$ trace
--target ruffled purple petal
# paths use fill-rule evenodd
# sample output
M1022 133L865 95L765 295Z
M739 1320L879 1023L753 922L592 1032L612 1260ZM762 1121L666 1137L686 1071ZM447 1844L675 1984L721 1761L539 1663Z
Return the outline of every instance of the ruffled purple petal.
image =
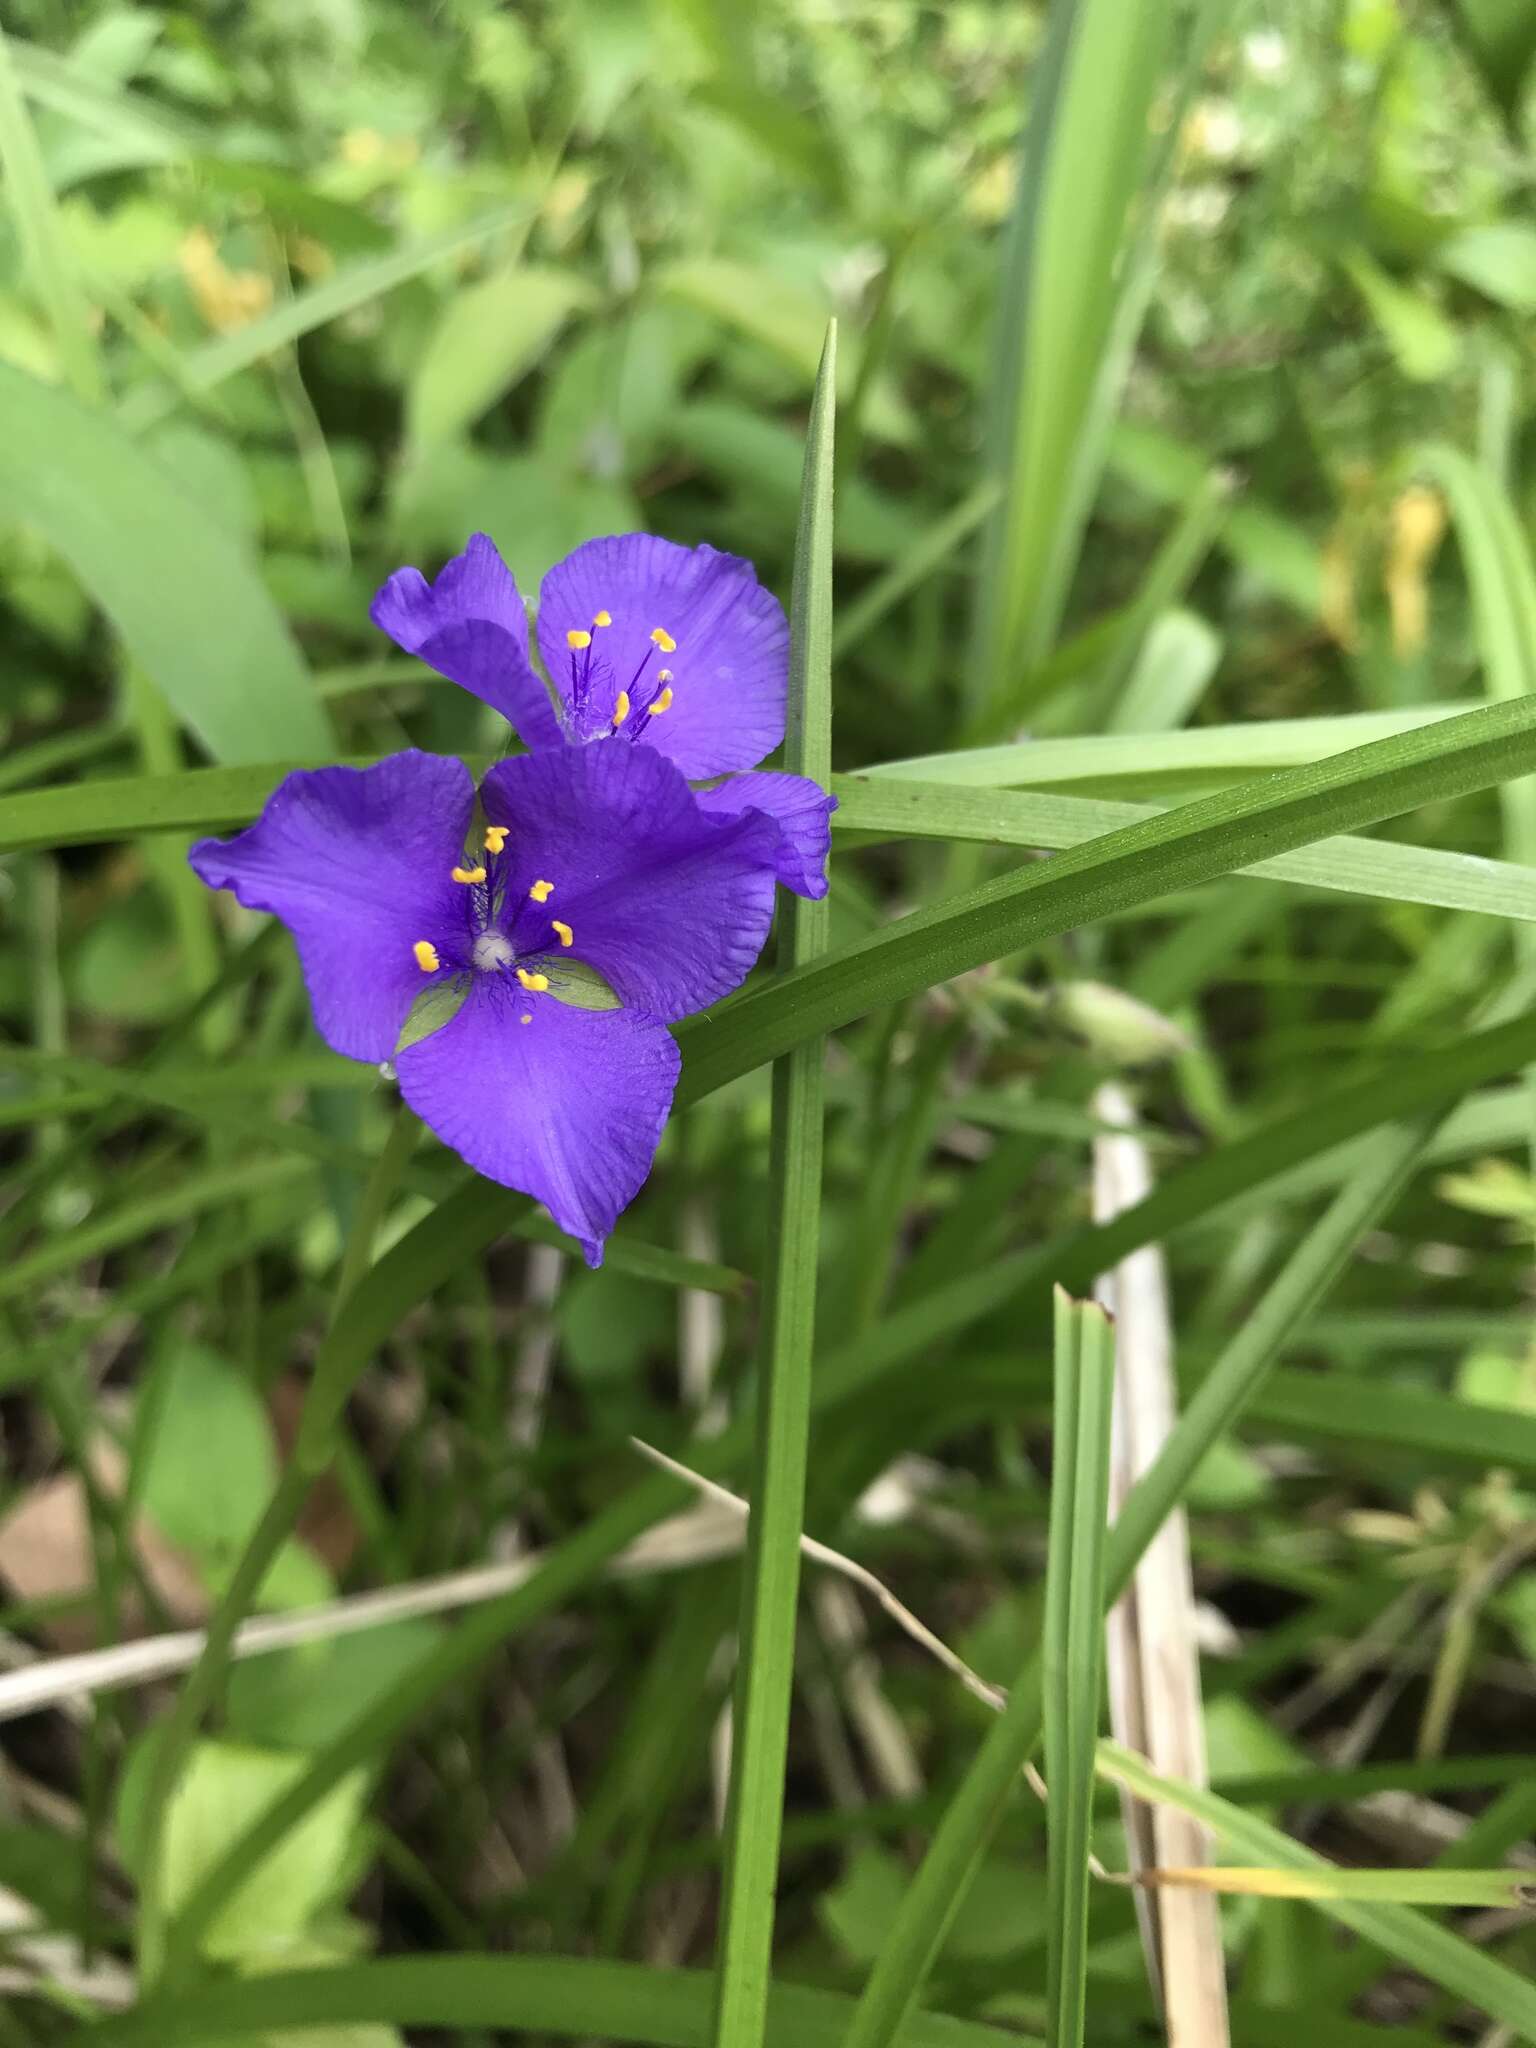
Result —
M529 660L527 618L515 581L489 536L477 532L430 585L413 566L397 570L377 592L369 612L373 622L407 652L413 654L502 713L529 748L560 745L564 736L548 692Z
M274 790L257 822L228 841L202 839L189 852L190 864L208 887L230 888L245 907L276 914L295 935L317 1027L330 1046L347 1057L375 1061L392 1058L404 1020L426 980L412 948L422 939L439 948L445 962L463 943L467 894L449 878L461 852L474 801L472 777L461 761L410 750L360 770L340 766L292 773Z
M629 1011L588 1012L565 1007L546 996L527 997L512 978L478 977L469 998L449 1023L398 1056L399 1081L404 1098L439 1137L481 1174L542 1201L558 1225L580 1241L588 1266L601 1265L604 1240L650 1170L669 1109L680 1064L678 1049L664 1025Z
M573 934L569 957L597 968L625 1004L669 1021L693 1014L738 986L756 961L771 922L779 826L762 811L748 810L733 818L709 815L678 769L652 749L610 741L517 757L490 770L480 792L488 819L509 829L502 860L510 899L523 898L536 880L553 884L546 901L522 912L514 935L520 955L537 939L527 920L546 920L552 956L564 953L553 922L560 919Z
M751 563L704 545L691 550L654 536L635 534L587 541L548 573L541 586L538 632L541 653L579 736L606 729L621 689L631 698L627 730L671 759L688 778L697 779L757 765L784 737L789 628L779 601L759 584ZM649 715L663 669L671 671L672 702L663 714ZM568 634L591 633L591 647L572 651ZM657 628L677 644L660 648L650 635ZM604 627L594 623L605 612L612 622Z
M700 806L713 815L736 817L752 809L772 816L780 829L774 869L778 880L802 896L818 901L828 893L826 864L830 848L830 818L838 802L811 779L783 773L762 771L735 775L717 787L697 794Z

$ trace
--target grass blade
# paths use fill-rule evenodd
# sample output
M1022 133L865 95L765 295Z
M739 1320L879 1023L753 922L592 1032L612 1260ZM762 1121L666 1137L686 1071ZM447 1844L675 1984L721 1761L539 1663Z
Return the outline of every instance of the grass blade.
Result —
M342 1967L307 1968L203 1986L175 1999L159 1999L98 2023L89 2030L93 2048L198 2048L207 2040L297 2029L388 2027L494 2030L649 2044L651 2048L696 2048L705 2038L712 1985L707 1974L583 1958L471 1954L398 1957ZM840 2048L852 2005L846 1996L796 1985L777 1985L769 1993L767 2038L773 2048ZM1026 2048L1029 2036L975 2022L927 2015L917 2017L901 2035L902 2048Z
M1348 1898L1324 1890L1320 1881L1314 1901L1324 1912L1413 1971L1472 2004L1525 2039L1536 2037L1536 1986L1466 1940L1405 1905ZM1140 1797L1168 1801L1198 1818L1240 1853L1268 1865L1321 1879L1333 1868L1320 1856L1262 1820L1215 1795L1154 1774L1139 1757L1106 1742L1099 1749L1100 1774Z
M795 1645L820 1235L824 1045L813 1036L775 1062L769 1198L770 1224L758 1385L757 1443L743 1584L732 1779L727 1820L714 2039L725 2048L750 2048L764 2038ZM809 421L791 613L791 666L785 767L824 783L830 779L832 498L837 328L829 326ZM791 897L781 912L780 957L791 968L808 965L826 949L829 904Z
M1095 1756L1103 1685L1103 1573L1114 1374L1113 1324L1098 1303L1074 1301L1058 1288L1054 1300L1055 1364L1051 1487L1043 1649L1043 1717L1047 1786L1048 2036L1055 2048L1081 2048L1085 2025L1090 1846Z
M88 322L88 304L80 291L58 218L55 202L5 32L0 28L0 164L4 168L10 203L32 278L48 314L63 370L77 398L89 405L100 404L105 394L99 358Z

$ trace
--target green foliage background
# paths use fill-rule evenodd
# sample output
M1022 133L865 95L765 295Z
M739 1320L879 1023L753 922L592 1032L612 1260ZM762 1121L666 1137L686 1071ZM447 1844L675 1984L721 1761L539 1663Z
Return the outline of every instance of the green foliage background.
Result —
M1135 1758L1101 1744L1096 1614L1173 1507L1190 1515L1213 1789L1162 1787L1215 1825L1228 1861L1302 1873L1322 1898L1223 1904L1236 2042L1536 2039L1531 1933L1503 1868L1532 1832L1536 1396L1530 1342L1536 861L1529 75L1536 19L1526 0L1051 0L598 0L86 5L11 0L0 55L0 1645L0 2044L72 2039L389 2048L405 2039L1120 2044L1159 2037L1130 1893L1082 1877L1129 1854L1108 1781L1146 1785ZM525 588L582 538L640 527L745 552L795 612L796 760L832 759L840 801L829 917L797 913L743 997L685 1028L681 1101L653 1176L592 1276L541 1215L420 1141L383 1077L325 1052L286 942L190 877L187 838L252 816L286 764L421 746L483 760L504 744L492 715L385 644L366 619L381 578L491 532ZM1102 1512L1107 1372L1093 1316L1049 1304L1149 1242L1166 1247L1184 1420L1106 1540ZM819 1571L794 1586L803 1524L875 1572L1010 1701L993 1716L881 1614ZM1091 1209L1107 1081L1126 1088L1155 1186L1118 1221ZM206 1621L207 1653L72 1690L36 1660ZM398 1593L388 1622L224 1663L242 1621ZM754 1541L671 1521L693 1497L642 1463L637 1436L759 1501ZM1044 1728L1052 1823L1019 1777ZM734 1798L720 1741L740 1643Z

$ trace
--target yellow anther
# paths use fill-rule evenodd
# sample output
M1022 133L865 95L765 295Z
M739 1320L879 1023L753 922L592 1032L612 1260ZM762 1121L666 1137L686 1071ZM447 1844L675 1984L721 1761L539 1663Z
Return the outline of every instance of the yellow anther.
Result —
M668 684L674 680L673 672L668 669L664 668L658 671L658 681L663 685Z
M659 626L652 629L650 636L652 640L663 653L670 653L676 650L677 643L671 634L665 629Z
M674 700L674 693L670 686L663 689L648 707L650 716L660 715L669 710Z
M551 881L539 879L534 882L529 891L529 898L539 904L545 903L555 887Z
M437 972L441 964L437 950L431 942L423 939L416 942L413 947L413 953L418 966L423 973Z
M491 825L486 828L484 842L486 850L497 856L502 852L510 827Z
M557 935L562 947L569 948L573 943L573 931L570 925L559 920L551 920L552 928Z
M612 618L610 613L605 609L596 613L593 620L594 627L609 627L612 623Z
M523 1025L529 1025L533 1020L532 1013L523 1013L520 1017L519 1022Z
M472 868L456 866L451 870L451 878L457 883L467 885L482 883L486 878L487 871L483 865L477 865Z
M627 691L621 690L616 700L611 722L615 729L622 725L630 712L630 699Z
M578 650L586 648L591 644L591 632L581 629L572 629L567 632L566 637L568 647L572 650Z
M516 971L518 980L527 991L536 993L548 990L549 980L547 975L518 967Z

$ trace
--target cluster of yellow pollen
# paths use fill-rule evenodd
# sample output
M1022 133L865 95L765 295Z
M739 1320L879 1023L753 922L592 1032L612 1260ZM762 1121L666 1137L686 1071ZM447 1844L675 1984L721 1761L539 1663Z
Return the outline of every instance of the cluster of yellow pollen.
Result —
M510 827L496 825L491 825L486 828L484 840L485 848L494 855L498 855L502 852Z
M438 953L431 942L424 939L414 943L413 952L417 965L423 973L432 973L439 970L441 963Z
M456 865L451 871L451 879L462 885L481 884L486 878L487 871L484 865L477 865L471 868Z
M551 920L552 928L556 934L562 947L567 949L573 944L574 936L572 926L560 920Z
M668 654L675 652L677 643L671 634L664 628L657 626L651 630L650 638L663 653Z
M516 970L517 978L524 989L530 992L542 992L549 988L549 977L541 972L532 972L520 966Z
M554 884L546 880L538 879L532 884L528 892L530 899L539 904L543 904L553 892Z
M621 690L616 700L612 718L612 725L616 729L622 725L629 714L630 706L630 699L627 691Z

